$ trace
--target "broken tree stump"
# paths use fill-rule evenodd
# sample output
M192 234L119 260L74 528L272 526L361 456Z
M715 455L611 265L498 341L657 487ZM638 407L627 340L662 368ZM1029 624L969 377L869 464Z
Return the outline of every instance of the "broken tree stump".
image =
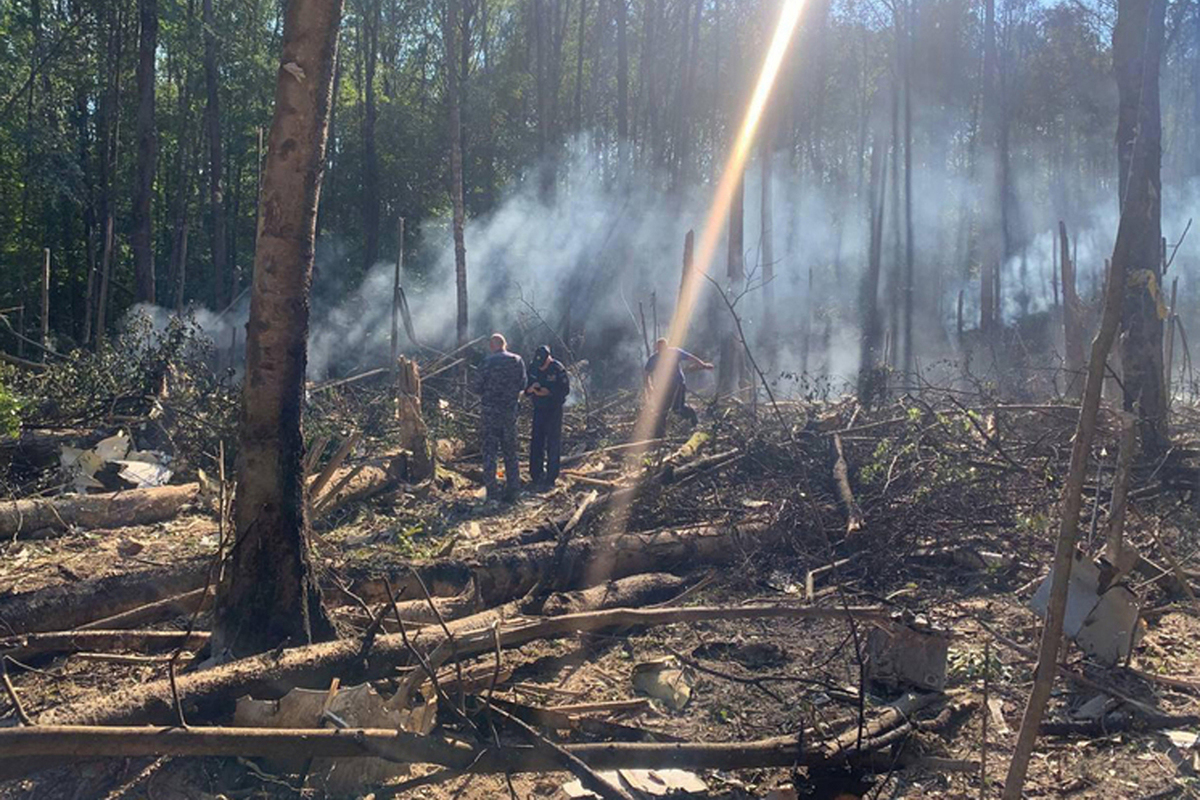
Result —
M421 381L419 367L416 361L400 356L396 368L396 419L399 424L402 445L409 453L404 479L411 483L418 483L432 476L434 468L433 455L429 440L428 429L421 415Z

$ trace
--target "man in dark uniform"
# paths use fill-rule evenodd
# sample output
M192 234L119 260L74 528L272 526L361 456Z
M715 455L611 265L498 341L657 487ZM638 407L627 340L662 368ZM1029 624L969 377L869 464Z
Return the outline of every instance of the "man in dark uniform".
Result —
M553 487L559 474L562 436L563 407L570 390L568 373L563 365L552 357L549 346L538 347L529 366L526 393L531 397L533 408L532 431L530 446L530 478L536 487L546 489Z
M686 419L694 426L698 421L695 411L686 405L686 380L683 369L684 362L704 370L713 370L714 365L677 347L669 347L666 338L659 338L655 344L655 352L647 361L644 368L644 381L647 394L653 403L656 380L661 379L666 381L664 388L666 398L660 408L655 426L655 438L661 437L665 431L668 411L673 411Z
M496 332L489 340L490 353L478 367L473 379L472 388L481 398L481 432L484 476L488 501L499 500L499 493L496 472L497 450L503 451L507 489L503 499L510 501L515 500L520 492L519 460L517 451L516 420L520 395L526 385L525 366L522 357L508 351L505 337Z

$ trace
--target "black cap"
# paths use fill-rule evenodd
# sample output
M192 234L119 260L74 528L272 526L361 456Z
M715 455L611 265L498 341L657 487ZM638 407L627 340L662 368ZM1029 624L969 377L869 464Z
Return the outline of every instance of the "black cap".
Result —
M551 355L551 351L548 345L541 345L535 350L534 355L535 361L540 362L544 360Z

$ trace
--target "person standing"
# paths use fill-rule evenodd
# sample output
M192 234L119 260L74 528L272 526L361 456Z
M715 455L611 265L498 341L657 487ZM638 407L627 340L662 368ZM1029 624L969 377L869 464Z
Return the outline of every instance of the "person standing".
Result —
M559 474L562 437L563 407L570 390L568 373L562 363L553 358L549 346L542 345L538 347L529 366L526 392L531 398L533 407L532 430L530 446L530 478L536 488L546 489L553 488Z
M505 336L495 332L489 339L490 353L478 367L472 382L472 390L481 397L481 431L484 477L488 501L500 500L496 471L497 451L503 452L506 481L506 491L503 499L510 502L516 499L520 492L520 480L516 433L516 421L519 399L526 384L525 365L522 357L508 351Z
M713 370L714 365L680 348L668 346L666 338L660 338L655 343L655 352L647 361L644 368L644 384L650 402L654 402L654 393L657 379L665 380L665 398L659 407L655 427L655 438L661 437L665 431L667 412L673 411L686 419L694 426L698 421L695 411L686 405L686 380L683 368L684 362L704 370Z

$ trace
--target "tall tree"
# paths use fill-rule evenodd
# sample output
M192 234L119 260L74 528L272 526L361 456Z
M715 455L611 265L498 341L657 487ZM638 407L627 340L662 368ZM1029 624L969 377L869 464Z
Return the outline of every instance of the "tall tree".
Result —
M728 216L727 251L727 291L732 301L741 294L745 279L744 250L744 207L745 183L743 174L739 179L733 194ZM722 313L720 326L721 334L720 362L718 366L718 393L729 393L737 391L741 385L742 373L744 366L742 345L738 342L735 327Z
M136 127L137 149L136 180L133 210L133 227L131 241L134 258L136 293L137 301L145 303L155 304L155 282L152 203L157 154L157 136L155 114L155 94L157 37L159 24L157 0L139 0L139 58L136 72L138 103Z
M463 187L463 164L461 136L461 102L457 58L456 37L459 27L460 0L447 0L444 18L444 43L450 153L450 191L453 210L453 238L454 242L457 308L457 342L460 347L466 344L468 335L468 306L465 237L465 209Z
M218 311L224 309L228 302L227 254L228 250L222 181L223 162L217 53L216 22L212 0L203 0L204 48L204 65L207 97L206 120L210 158L209 169L209 199L212 222L212 272L214 284L213 298Z
M364 91L363 139L362 208L364 235L364 270L370 270L378 259L380 234L380 208L379 169L376 143L377 109L375 82L379 50L379 29L381 22L381 0L362 0L362 40L359 44L363 51L364 71L363 75Z
M1131 221L1129 274L1122 320L1124 383L1124 403L1127 410L1138 410L1143 452L1150 456L1162 454L1168 446L1167 406L1163 372L1163 322L1167 312L1162 292L1161 191L1162 126L1160 108L1159 78L1165 27L1165 0L1120 0L1113 36L1113 67L1119 94L1117 137L1119 199L1123 220L1128 213Z
M762 342L765 346L768 364L772 369L776 364L777 334L775 327L775 288L774 213L773 193L774 189L774 134L777 119L769 112L763 123L760 142L761 187L760 212L761 238L761 273L763 292Z
M333 635L332 626L322 606L310 559L302 423L309 313L309 291L313 268L317 213L326 147L330 101L342 0L290 0L286 7L282 54L276 80L275 105L262 191L264 211L257 238L246 351L246 378L243 391L234 520L236 537L215 610L213 651L241 655L260 652L285 644L300 645Z
M859 314L862 321L858 383L859 402L868 407L872 405L876 394L880 388L879 362L883 328L878 306L883 240L883 221L886 191L886 149L881 135L876 131L871 149L867 215L869 226L869 246L867 267L863 275L859 299Z
M980 331L990 335L997 322L997 286L999 278L999 251L995 229L997 221L993 204L994 196L987 192L981 192L981 225L983 230L980 267ZM982 98L983 110L984 152L988 155L982 161L994 166L996 162L995 148L998 111L996 104L996 43L995 0L985 0L985 20ZM992 180L996 170L986 171L983 183L987 186L994 186Z

